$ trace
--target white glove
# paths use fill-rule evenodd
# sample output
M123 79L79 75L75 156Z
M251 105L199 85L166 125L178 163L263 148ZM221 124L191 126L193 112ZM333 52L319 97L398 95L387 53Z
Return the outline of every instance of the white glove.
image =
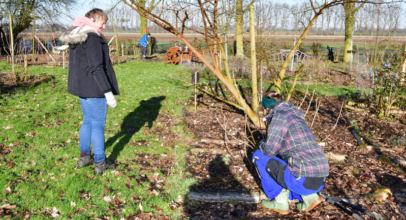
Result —
M109 92L104 94L106 98L107 104L108 105L112 108L114 108L116 105L116 101L114 96L112 92Z

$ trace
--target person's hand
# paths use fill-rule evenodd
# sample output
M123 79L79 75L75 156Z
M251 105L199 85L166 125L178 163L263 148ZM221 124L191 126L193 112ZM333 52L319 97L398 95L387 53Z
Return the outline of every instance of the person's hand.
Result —
M112 92L108 92L104 94L106 98L107 104L108 105L112 108L114 108L116 105L116 101L114 96Z

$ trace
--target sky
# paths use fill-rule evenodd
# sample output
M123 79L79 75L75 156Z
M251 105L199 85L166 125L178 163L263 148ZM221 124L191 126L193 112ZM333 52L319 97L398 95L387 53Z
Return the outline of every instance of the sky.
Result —
M90 0L92 1L86 0L77 0L77 2L75 6L74 5L70 13L70 17L68 16L63 16L60 20L60 22L68 27L73 23L74 18L79 17L84 17L85 13L96 7L105 10L107 10L114 6L117 1L115 0Z
M63 17L64 18L60 19L60 22L68 27L71 26L72 23L74 18L80 17L84 17L85 13L96 7L105 10L107 10L114 6L117 1L119 0L77 0L77 4L73 8L70 15L73 19L67 16L63 16ZM301 2L305 0L284 0L285 3L289 4L293 4L297 2ZM273 0L268 0L271 1Z

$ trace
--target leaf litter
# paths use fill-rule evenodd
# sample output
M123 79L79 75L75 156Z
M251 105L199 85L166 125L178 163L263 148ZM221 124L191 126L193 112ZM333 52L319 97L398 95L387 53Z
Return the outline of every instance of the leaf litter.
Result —
M339 119L335 130L330 131L336 123L342 101L342 99L333 97L325 97L328 101L322 103L312 129L316 138L325 152L336 155L344 155L342 162L329 160L331 171L323 192L341 198L347 198L355 204L365 209L378 213L388 219L406 219L406 174L402 171L405 167L388 165L379 157L386 156L392 161L399 161L399 157L406 157L405 145L388 145L388 137L396 135L392 139L404 137L406 131L405 121L400 118L389 123L375 118L372 114L364 115L357 113L349 113L349 119L360 121L358 129L363 133L373 134L373 144L380 146L382 150L360 149L343 119ZM261 185L256 172L249 159L252 155L254 150L243 144L239 144L230 140L239 140L243 142L248 142L245 120L243 113L213 99L204 97L204 103L215 103L210 105L201 104L198 111L184 109L183 114L188 127L196 137L195 141L190 144L192 148L190 154L186 157L187 162L186 167L190 174L185 177L195 177L199 182L192 186L190 190L199 191L240 191L261 190ZM182 212L184 216L195 218L203 218L210 215L212 219L237 218L247 218L251 219L264 218L324 219L352 219L349 215L327 202L323 202L315 209L307 213L300 213L296 211L296 200L290 203L290 213L284 216L263 207L259 204L247 204L231 202L207 202L195 201L191 203L186 203ZM305 121L310 125L314 117L316 107L312 103ZM252 129L252 136L257 142L266 136L258 130ZM292 99L292 103L299 107L301 100ZM306 99L302 108L307 109L310 100ZM170 207L175 208L172 202Z

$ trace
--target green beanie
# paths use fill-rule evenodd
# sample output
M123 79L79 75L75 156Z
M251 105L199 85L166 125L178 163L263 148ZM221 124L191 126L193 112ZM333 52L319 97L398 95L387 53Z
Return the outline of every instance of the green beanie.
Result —
M275 99L271 99L265 98L263 95L262 100L262 105L266 108L273 108L280 103L281 103L281 101L273 100Z

